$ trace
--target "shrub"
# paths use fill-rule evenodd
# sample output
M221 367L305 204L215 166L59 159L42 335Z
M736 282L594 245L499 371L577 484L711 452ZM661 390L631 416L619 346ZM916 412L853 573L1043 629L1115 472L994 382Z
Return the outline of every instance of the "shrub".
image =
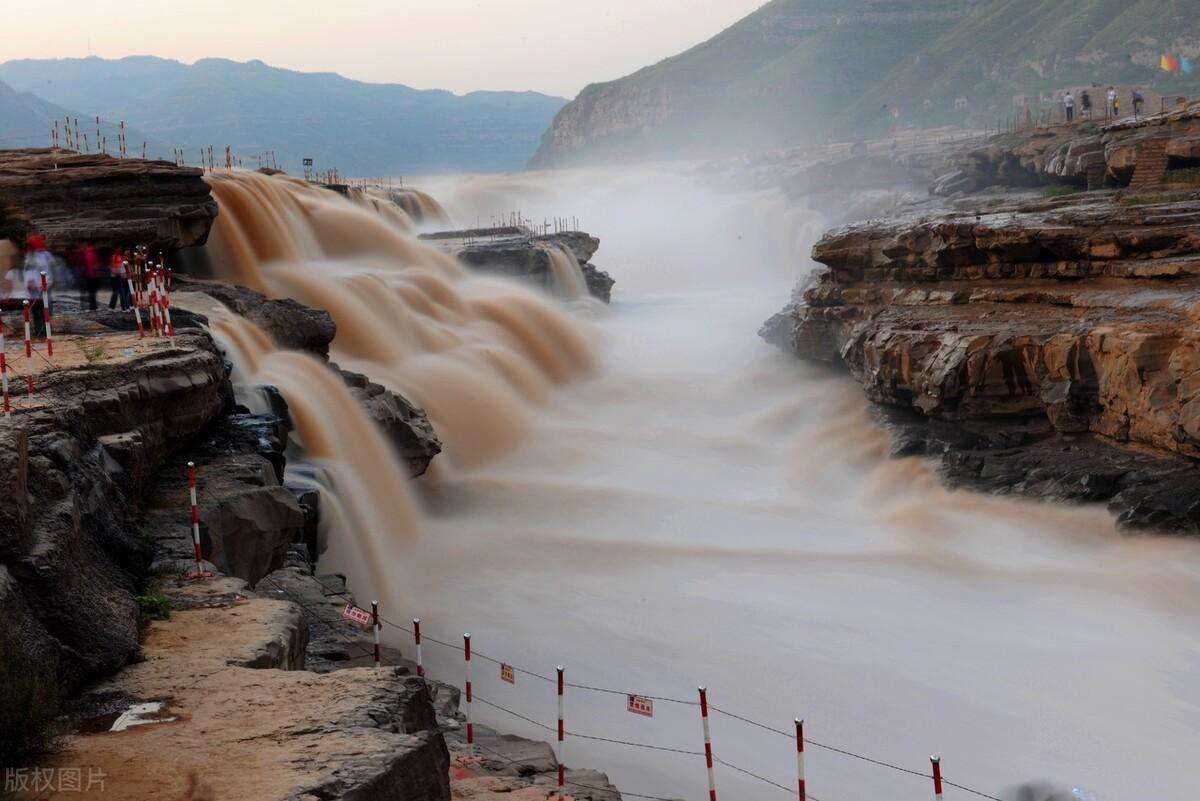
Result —
M1077 187L1066 185L1055 185L1044 188L1042 192L1043 197L1048 198L1055 198L1062 197L1074 194L1080 191Z
M165 620L170 619L171 605L169 600L160 596L144 595L134 597L139 609L139 625L143 627L153 620Z

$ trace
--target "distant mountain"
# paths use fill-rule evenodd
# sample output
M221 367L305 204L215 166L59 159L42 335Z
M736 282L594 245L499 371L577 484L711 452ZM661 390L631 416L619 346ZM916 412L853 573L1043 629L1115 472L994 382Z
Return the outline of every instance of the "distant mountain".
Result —
M200 149L212 145L220 162L227 144L244 158L273 149L283 168L298 173L302 157L314 158L317 169L337 167L344 175L376 175L448 170L499 170L521 168L536 148L539 135L566 100L530 92L473 92L462 96L439 90L422 91L398 84L374 84L355 81L330 73L305 73L275 68L258 61L243 63L210 58L189 65L150 56L108 60L96 59L24 60L0 63L0 80L23 92L31 92L55 104L112 120L123 120L163 143L167 156L172 146L183 147L189 161L199 161Z
M49 147L51 143L51 131L56 121L60 123L60 144L65 145L65 128L67 120L76 121L81 132L87 134L89 151L96 152L96 126L94 117L63 108L28 92L19 92L7 84L0 81L0 149L39 148ZM115 154L118 150L118 127L102 121L100 132L106 143L108 152ZM127 146L130 155L140 155L142 143L147 138L134 128L128 127L126 131Z
M896 125L988 124L1064 87L1114 83L1139 84L1164 93L1200 92L1200 62L1194 74L1175 76L1157 70L1161 53L1170 52L1200 60L1200 20L1195 0L773 0L715 37L679 55L613 82L591 85L558 113L532 162L533 167L614 158L675 156L747 150L793 144L824 136L877 135Z

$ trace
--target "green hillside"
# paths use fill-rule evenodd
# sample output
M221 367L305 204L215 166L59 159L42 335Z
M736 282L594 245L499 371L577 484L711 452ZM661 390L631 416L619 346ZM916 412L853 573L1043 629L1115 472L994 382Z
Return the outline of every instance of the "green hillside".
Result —
M201 148L210 145L221 154L227 144L244 157L273 149L283 169L299 172L302 157L314 158L318 168L338 167L346 175L373 175L442 170L496 170L520 168L536 148L538 137L565 100L530 92L475 92L460 96L441 90L422 91L401 85L363 83L329 73L303 73L271 67L257 60L245 63L209 58L190 65L153 57L135 57L112 61L97 58L11 61L0 65L0 80L59 105L113 120L124 120L171 147L182 147L191 159L198 159Z
M870 113L884 102L894 101L902 108L902 121L980 123L1012 111L1014 98L1025 96L1032 104L1041 95L1051 95L1064 87L1097 84L1141 85L1164 94L1188 94L1200 91L1200 73L1173 75L1159 70L1159 58L1165 51L1192 57L1200 65L1200 6L1193 0L995 0L977 11L885 75L876 88L850 109L849 122L875 121ZM967 98L967 108L955 108L956 98Z
M1200 59L1200 9L1195 0L774 0L713 38L681 54L616 81L589 86L557 115L534 160L535 166L632 155L667 156L780 146L828 136L876 135L895 125L989 124L1013 110L1015 95L1036 99L1063 87L1110 83L1139 84L1164 93L1200 93L1200 72L1175 77L1157 69L1163 51Z

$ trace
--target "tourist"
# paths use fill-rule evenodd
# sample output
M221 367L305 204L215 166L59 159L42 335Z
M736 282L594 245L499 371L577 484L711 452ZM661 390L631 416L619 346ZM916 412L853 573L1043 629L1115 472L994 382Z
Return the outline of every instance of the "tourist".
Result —
M104 275L102 261L98 252L91 242L86 242L76 250L72 260L81 287L80 300L80 306L94 311L98 308L97 297Z
M1107 100L1106 109L1106 117L1110 115L1115 119L1118 115L1119 107L1118 94L1114 87L1110 86L1107 91L1106 100Z
M128 310L131 306L131 300L127 283L127 262L125 254L121 248L116 248L110 258L109 272L111 296L110 294L109 308L114 309L119 300L122 310Z
M1144 97L1140 89L1141 88L1134 88L1132 95L1132 104L1135 118L1140 115L1144 104Z
M1081 118L1085 118L1090 119L1092 114L1092 101L1089 93L1086 89L1082 91L1080 98L1081 114Z
M28 238L24 263L23 279L26 287L27 297L30 301L30 309L33 332L35 336L43 336L45 332L44 313L44 299L42 289L42 276L45 275L48 281L54 267L54 259L47 249L45 240L42 236L33 235Z
M15 245L8 239L0 239L0 311L21 310L21 301L28 297L24 284L23 271L17 267L18 263L18 251Z
M1063 105L1065 110L1066 120L1068 124L1074 122L1075 99L1071 92L1067 91L1063 97Z

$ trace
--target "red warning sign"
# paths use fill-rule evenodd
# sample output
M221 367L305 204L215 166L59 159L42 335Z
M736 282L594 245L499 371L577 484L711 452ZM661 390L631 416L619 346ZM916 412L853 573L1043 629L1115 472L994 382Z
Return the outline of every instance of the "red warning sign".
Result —
M502 663L500 666L500 676L503 681L515 685L515 669L510 665Z
M648 717L653 717L653 700L639 695L628 695L627 708L630 713L642 715Z
M370 625L372 621L370 613L348 602L341 616L345 619L353 621L361 625L366 626Z

